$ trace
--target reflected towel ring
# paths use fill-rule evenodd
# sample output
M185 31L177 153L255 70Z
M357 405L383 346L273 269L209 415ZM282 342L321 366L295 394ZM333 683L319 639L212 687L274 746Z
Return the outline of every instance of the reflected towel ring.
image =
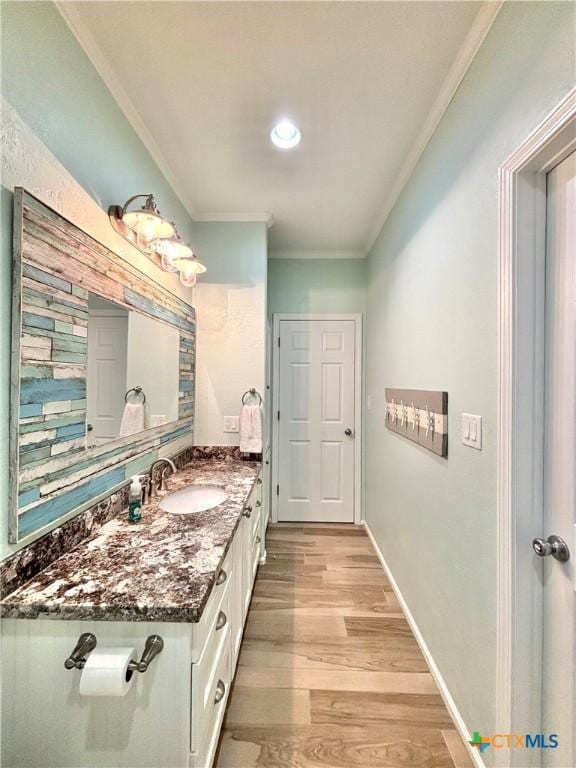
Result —
M133 393L138 396L138 395L142 397L142 404L146 404L146 396L141 386L137 386L128 390L125 395L125 402L128 403L128 399L131 393Z
M261 406L263 401L259 392L254 388L251 388L245 392L242 397L242 404L244 405L246 404L245 399L248 395L249 396L257 397L259 402L257 403Z

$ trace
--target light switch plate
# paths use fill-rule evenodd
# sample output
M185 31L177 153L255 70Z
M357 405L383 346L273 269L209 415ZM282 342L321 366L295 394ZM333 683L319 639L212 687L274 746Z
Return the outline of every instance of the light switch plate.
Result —
M224 433L239 433L239 416L224 416Z
M467 446L478 450L482 450L482 417L477 415L462 413L462 443Z

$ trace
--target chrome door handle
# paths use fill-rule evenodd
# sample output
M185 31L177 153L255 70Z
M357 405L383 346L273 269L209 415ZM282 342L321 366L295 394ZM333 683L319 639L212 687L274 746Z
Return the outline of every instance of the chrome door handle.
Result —
M217 704L224 698L226 691L226 687L223 681L219 679L216 687L216 691L214 699L214 703Z
M227 618L226 614L222 611L220 611L216 624L216 631L217 631L225 627L227 622Z
M247 518L250 518L252 511L252 506L247 506L243 512L243 516Z
M350 437L351 435L352 437L353 433L352 429L348 428L346 428L344 432L345 435Z
M553 557L561 562L567 562L570 558L570 552L567 544L562 538L556 535L550 535L546 541L540 538L533 539L532 546L535 553L540 557L546 557L552 555Z

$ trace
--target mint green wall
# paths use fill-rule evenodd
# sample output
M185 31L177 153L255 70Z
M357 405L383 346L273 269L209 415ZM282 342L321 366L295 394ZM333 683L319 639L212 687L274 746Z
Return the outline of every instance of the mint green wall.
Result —
M364 313L366 303L366 259L269 259L268 315L276 313Z
M498 273L498 167L574 85L574 4L549 2L506 2L368 258L368 365L366 391L372 395L373 408L367 420L367 520L468 727L485 733L499 729L495 720L496 604L496 477ZM385 426L385 385L448 390L449 394L449 459L441 459L386 431ZM481 452L461 446L460 414L464 411L483 415L484 447ZM540 725L534 722L528 730L539 731Z
M199 279L199 285L212 284L265 284L267 271L267 227L265 223L257 222L196 222L194 226L194 245L199 259L208 267L208 272Z
M170 186L125 118L97 73L52 3L11 2L1 4L1 34L2 94L49 149L88 193L105 209L112 203L122 202L136 192L155 192L164 215L176 220L184 236L192 236L192 222ZM0 201L0 412L0 559L15 549L6 544L6 518L8 463L8 414L10 329L12 192L2 186Z

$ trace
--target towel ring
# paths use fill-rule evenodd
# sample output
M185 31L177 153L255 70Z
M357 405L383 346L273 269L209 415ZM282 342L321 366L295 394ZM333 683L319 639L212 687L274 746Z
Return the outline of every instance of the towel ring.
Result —
M248 395L249 396L257 397L259 402L260 403L257 404L262 405L262 398L259 392L254 388L251 388L245 392L242 397L242 404L244 405L246 404L245 399Z
M146 404L146 396L141 386L137 386L128 390L125 395L125 402L128 403L128 399L131 393L133 393L138 396L142 396L142 404Z

